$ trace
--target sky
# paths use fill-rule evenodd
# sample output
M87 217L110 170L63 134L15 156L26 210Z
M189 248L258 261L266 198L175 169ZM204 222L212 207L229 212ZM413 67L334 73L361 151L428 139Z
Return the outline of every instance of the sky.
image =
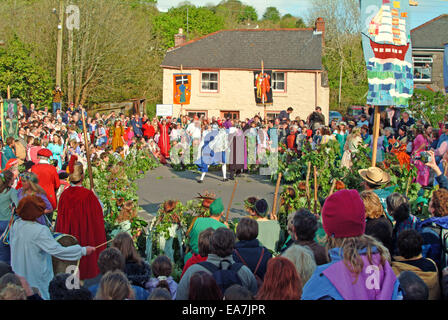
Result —
M243 3L253 6L257 11L259 18L261 18L266 8L272 6L277 8L282 15L289 13L294 16L305 17L307 10L312 6L312 0L242 0ZM411 7L410 14L410 18L411 28L414 28L442 14L448 14L448 0L418 0L419 5L416 7ZM157 0L157 6L160 11L167 11L170 7L175 7L185 0ZM218 4L222 0L190 0L190 2L197 6L203 6L207 4Z

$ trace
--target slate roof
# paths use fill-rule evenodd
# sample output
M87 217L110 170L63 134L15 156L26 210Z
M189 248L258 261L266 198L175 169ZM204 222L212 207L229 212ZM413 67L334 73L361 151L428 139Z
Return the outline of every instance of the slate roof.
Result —
M415 48L440 49L443 49L445 43L448 43L448 14L443 14L411 30L411 35L412 47Z
M263 60L265 69L288 70L322 70L322 34L314 34L313 29L261 29L239 30L222 30L192 41L187 42L180 46L169 49L162 63L161 67L178 67L182 64L184 68L213 69L261 69L261 60Z

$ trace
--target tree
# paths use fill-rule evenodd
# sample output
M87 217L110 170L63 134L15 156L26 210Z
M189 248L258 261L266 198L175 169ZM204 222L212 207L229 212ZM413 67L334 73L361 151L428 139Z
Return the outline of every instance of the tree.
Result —
M280 17L281 17L279 10L275 7L268 7L263 15L263 20L268 20L273 22L276 23L280 21Z
M361 23L360 20L360 9L358 0L314 0L312 8L309 10L307 18L309 25L313 25L318 17L323 17L326 26L325 35L325 42L323 62L328 74L330 89L330 106L333 108L338 108L347 107L354 104L365 104L365 96L368 89L367 82L366 67L363 54L360 32ZM341 106L339 106L339 89L340 85L342 89ZM340 81L341 72L342 70L342 81Z
M179 28L187 29L187 7L188 9L188 23L189 39L201 36L223 29L224 25L224 19L220 16L215 15L210 9L203 7L197 7L189 5L169 9L167 13L162 13L156 17L154 22L156 30L162 38L162 42L165 48L174 47L174 35L178 33Z
M297 28L298 22L299 24L299 19L295 17L290 14L286 14L281 18L280 23L280 28ZM303 19L302 22L303 24Z
M13 38L8 41L6 48L0 48L0 92L2 97L6 99L7 93L7 86L10 85L11 94L11 98L18 98L26 104L33 102L43 105L50 105L52 96L52 80L50 74L41 66L35 61L31 55L31 49L27 46L15 35Z
M241 12L239 13L238 18L238 22L242 23L252 21L257 21L258 19L258 15L255 8L251 6L244 6Z

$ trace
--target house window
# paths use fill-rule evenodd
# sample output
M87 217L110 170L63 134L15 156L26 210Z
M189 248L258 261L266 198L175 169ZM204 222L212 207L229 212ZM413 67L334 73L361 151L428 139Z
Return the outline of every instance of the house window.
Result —
M204 92L218 92L218 72L202 72L201 75L201 91Z
M239 111L221 111L221 118L227 119L230 118L232 120L239 120Z
M431 56L415 56L413 57L414 67L414 81L421 82L431 82L432 75L432 71L433 59Z
M201 116L204 116L202 117L207 118L207 112L205 111L195 111L187 110L187 116L190 118L194 118L196 116L199 118L201 118Z
M280 113L280 111L267 111L266 116L268 121L271 120L275 120L277 118Z
M272 75L272 83L273 91L281 92L285 92L286 90L286 76L284 72L273 72Z

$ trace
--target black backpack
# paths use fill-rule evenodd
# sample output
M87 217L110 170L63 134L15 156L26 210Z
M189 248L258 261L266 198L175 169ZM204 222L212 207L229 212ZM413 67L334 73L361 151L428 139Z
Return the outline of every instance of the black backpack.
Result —
M257 273L258 270L261 262L264 256L265 248L263 247L258 261L253 273L257 282L258 289L260 289L261 288L263 284L263 280ZM245 265L250 269L248 264L245 261L236 248L234 251L238 257L242 262Z
M219 266L219 267L207 261L197 263L202 266L211 272L213 277L217 283L221 290L223 294L227 288L235 284L242 285L242 282L237 273L243 265L242 263L235 263L231 264L229 260L221 260ZM222 269L222 262L226 262L232 265L227 269Z

